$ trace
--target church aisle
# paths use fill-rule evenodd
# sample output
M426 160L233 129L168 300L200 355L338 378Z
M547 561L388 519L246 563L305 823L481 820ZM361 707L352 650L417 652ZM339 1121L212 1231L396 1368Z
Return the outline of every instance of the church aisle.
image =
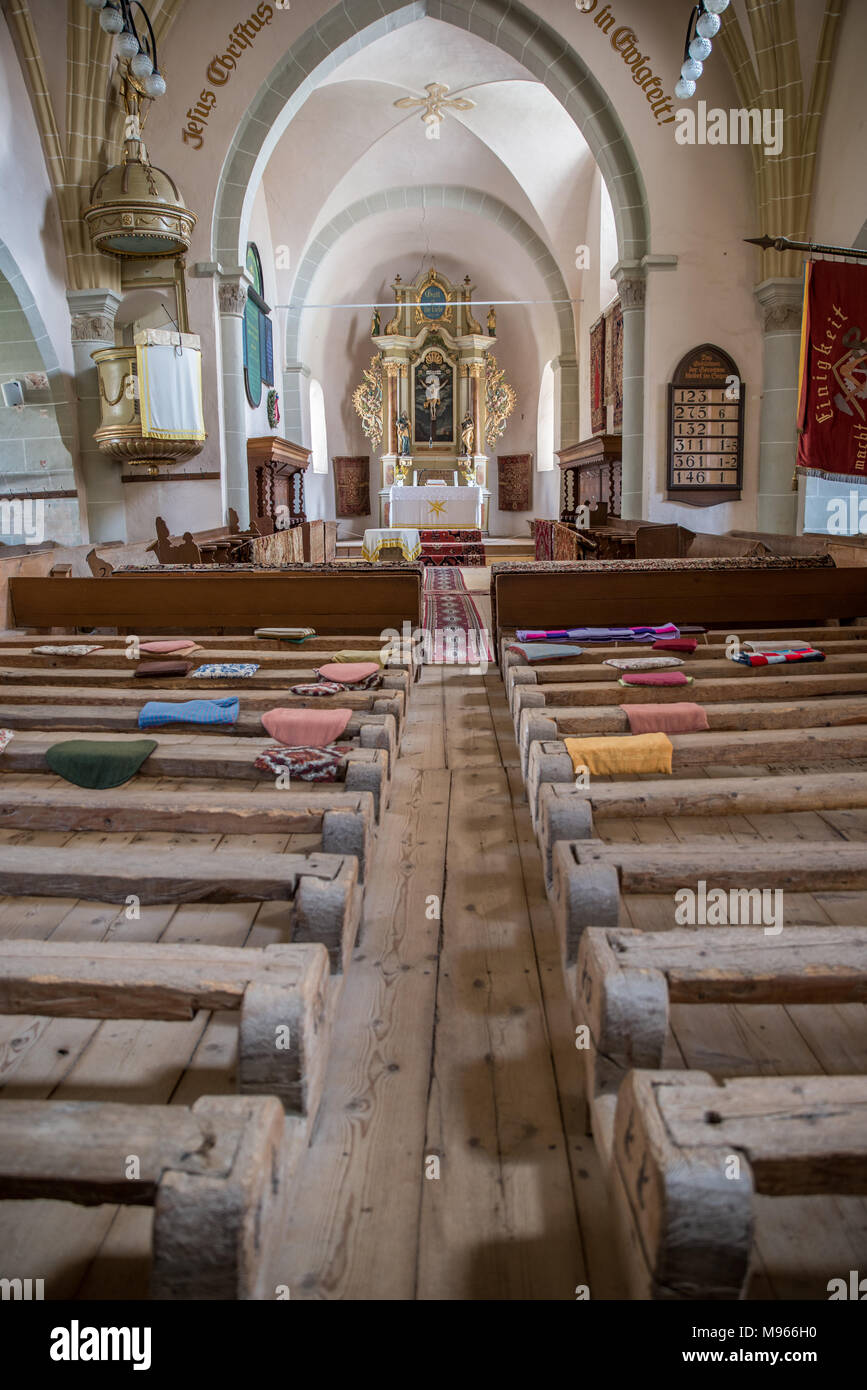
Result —
M363 932L346 982L319 1120L295 1187L293 1206L273 1284L289 1284L292 1298L353 1299L574 1299L577 1285L589 1285L595 1298L617 1292L607 1261L606 1205L576 1097L581 1076L535 849L521 823L521 787L504 763L517 763L502 685L494 669L485 678L454 667L426 667L411 705L388 812L381 828L367 895ZM593 1241L589 1271L576 1208L576 1189Z

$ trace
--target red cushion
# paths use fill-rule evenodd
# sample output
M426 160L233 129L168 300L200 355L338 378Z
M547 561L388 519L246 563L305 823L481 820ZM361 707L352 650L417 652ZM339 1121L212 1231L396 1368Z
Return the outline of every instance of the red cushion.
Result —
M652 649L685 652L691 653L695 651L698 645L696 640L692 638L680 638L676 639L660 639L653 643Z
M623 685L640 686L679 686L689 684L691 679L680 671L657 671L633 674L627 673L621 678Z

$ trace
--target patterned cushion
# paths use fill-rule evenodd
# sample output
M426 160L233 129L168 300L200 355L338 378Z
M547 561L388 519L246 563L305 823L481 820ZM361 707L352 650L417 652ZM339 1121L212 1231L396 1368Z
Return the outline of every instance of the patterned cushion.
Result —
M200 666L191 673L193 678L208 679L237 678L250 678L259 670L259 663L242 663L211 663Z
M345 755L352 749L352 744L333 744L323 748L304 746L265 749L256 759L254 765L257 770L275 775L288 774L290 781L294 779L312 782L335 782L343 779L338 776L343 767Z

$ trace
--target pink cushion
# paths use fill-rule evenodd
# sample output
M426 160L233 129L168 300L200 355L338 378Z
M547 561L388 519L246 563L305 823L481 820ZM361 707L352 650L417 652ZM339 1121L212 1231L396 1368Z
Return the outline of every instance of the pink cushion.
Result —
M622 705L622 708L628 719L632 734L689 732L708 729L709 725L705 709L695 703L681 702L680 703L662 704Z
M633 686L679 686L691 683L691 679L681 671L655 671L643 673L626 673L621 679L621 684Z
M262 715L262 722L267 733L279 743L294 747L303 746L324 747L340 737L352 716L352 710L346 708L308 709L275 708Z
M197 645L192 639L176 639L157 640L140 643L140 650L149 653L170 653L190 650Z
M684 652L691 653L695 651L698 645L696 640L692 638L679 638L675 639L661 639L654 642L652 648L654 650L660 650Z
M368 662L358 663L332 663L319 667L319 673L323 679L335 681L345 684L353 684L381 671L378 663Z

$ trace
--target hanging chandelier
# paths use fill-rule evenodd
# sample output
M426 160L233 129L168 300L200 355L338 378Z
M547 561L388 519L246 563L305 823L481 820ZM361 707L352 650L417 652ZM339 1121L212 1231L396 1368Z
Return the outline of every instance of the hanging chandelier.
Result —
M719 32L721 25L720 15L728 8L730 0L701 0L692 10L688 26L680 78L674 89L677 99L689 99L695 94L697 81L701 77L705 61L712 51L711 39Z
M166 83L159 69L156 40L150 18L140 0L84 0L89 8L99 12L99 23L104 31L117 36L116 51L120 72L121 95L126 113L122 159L95 182L84 217L95 250L118 257L145 258L177 257L188 251L197 217L186 207L177 185L167 173L151 164L143 138L143 128L150 102L165 94Z

